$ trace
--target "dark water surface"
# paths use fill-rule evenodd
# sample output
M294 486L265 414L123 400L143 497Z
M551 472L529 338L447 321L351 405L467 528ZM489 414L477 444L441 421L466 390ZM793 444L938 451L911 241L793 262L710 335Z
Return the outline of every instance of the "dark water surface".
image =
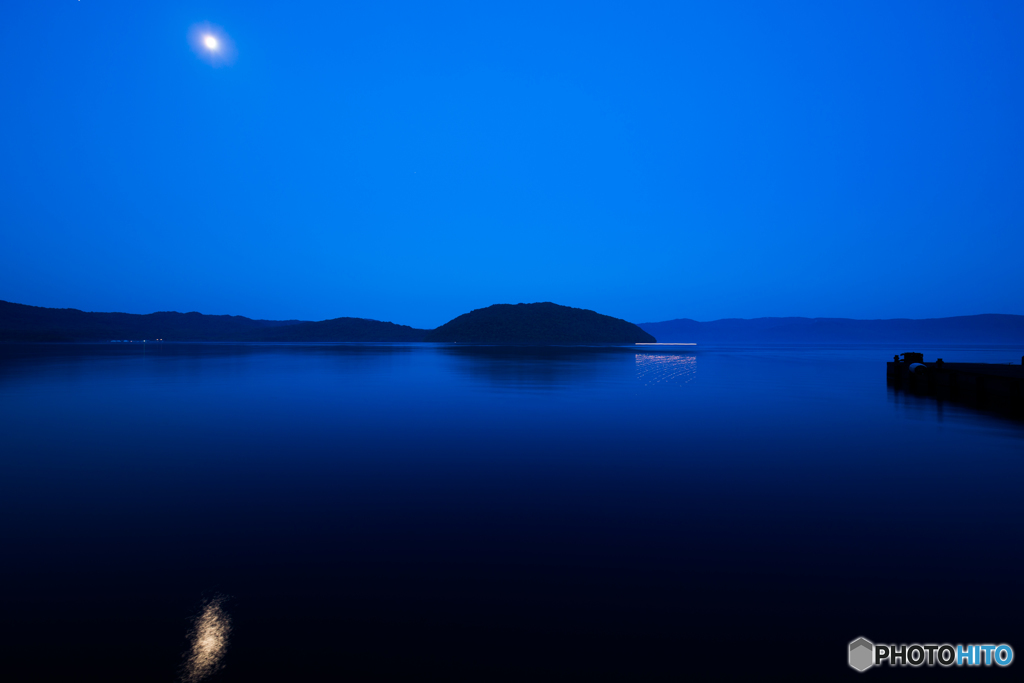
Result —
M415 680L440 675L481 680L585 677L640 680L735 669L819 680L856 674L846 666L846 643L861 635L877 642L1009 643L1022 652L1024 424L887 388L884 363L903 348L717 348L686 353L640 354L625 348L519 349L368 345L138 345L0 346L0 511L3 521L2 603L5 680L175 681L189 645L186 635L204 600L219 595L234 624L216 681ZM1005 362L1019 359L1020 349L916 349L949 361ZM909 675L911 671L877 670L864 675ZM929 677L971 672L930 670Z

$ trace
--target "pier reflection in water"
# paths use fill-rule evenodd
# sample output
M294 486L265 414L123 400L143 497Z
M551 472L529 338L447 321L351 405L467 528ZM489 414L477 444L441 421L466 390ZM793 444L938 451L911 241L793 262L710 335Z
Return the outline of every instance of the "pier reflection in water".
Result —
M650 385L658 383L675 384L687 384L696 378L697 360L696 355L685 355L645 352L636 354L635 358L637 374L637 378L645 385Z

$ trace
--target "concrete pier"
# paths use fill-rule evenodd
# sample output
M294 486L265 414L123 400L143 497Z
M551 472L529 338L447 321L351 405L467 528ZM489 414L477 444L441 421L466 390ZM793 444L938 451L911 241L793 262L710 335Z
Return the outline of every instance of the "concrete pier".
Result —
M924 362L919 354L906 353L903 360L887 362L887 381L898 388L914 392L972 404L978 407L1009 412L1020 418L1024 412L1024 366L977 363L947 363L940 360L933 362Z

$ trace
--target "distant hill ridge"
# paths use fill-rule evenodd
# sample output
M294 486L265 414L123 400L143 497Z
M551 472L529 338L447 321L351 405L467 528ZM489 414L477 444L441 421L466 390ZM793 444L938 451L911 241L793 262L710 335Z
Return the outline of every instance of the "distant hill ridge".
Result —
M161 339L169 341L332 342L410 342L427 341L490 344L568 344L653 342L746 343L897 343L1003 344L1024 346L1024 315L992 314L926 319L859 320L840 318L782 318L726 319L706 322L684 319L636 324L591 311L551 303L499 304L465 313L433 331L369 319L344 317L320 321L281 320L256 320L240 316L161 312L146 315L38 307L0 301L0 341L32 341L55 342Z
M144 315L121 313L96 313L77 310L36 307L0 301L0 341L41 341L54 342L132 340L292 342L409 342L430 341L499 344L549 344L630 343L655 339L632 323L591 311L547 303L525 304L499 304L463 315L432 331L368 319L346 317L314 322L293 320L283 321L254 320L240 316L163 312Z
M294 320L279 321L255 320L241 316L207 315L196 313L161 312L143 315L138 314L85 312L75 309L57 309L31 306L0 301L0 341L37 341L52 342L163 339L169 341L244 341L267 342L380 341L420 341L426 331L387 322L357 318L343 318L314 322Z
M979 315L924 319L861 320L841 318L805 318L799 317L740 319L725 319L707 322L684 319L638 324L662 342L729 343L877 343L1024 344L1024 315L984 314Z

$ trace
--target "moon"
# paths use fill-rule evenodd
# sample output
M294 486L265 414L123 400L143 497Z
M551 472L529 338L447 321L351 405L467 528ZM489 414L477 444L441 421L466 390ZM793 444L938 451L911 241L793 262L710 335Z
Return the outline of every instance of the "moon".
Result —
M187 33L187 41L191 49L199 59L216 68L232 65L238 53L231 37L222 27L206 22L191 24Z

